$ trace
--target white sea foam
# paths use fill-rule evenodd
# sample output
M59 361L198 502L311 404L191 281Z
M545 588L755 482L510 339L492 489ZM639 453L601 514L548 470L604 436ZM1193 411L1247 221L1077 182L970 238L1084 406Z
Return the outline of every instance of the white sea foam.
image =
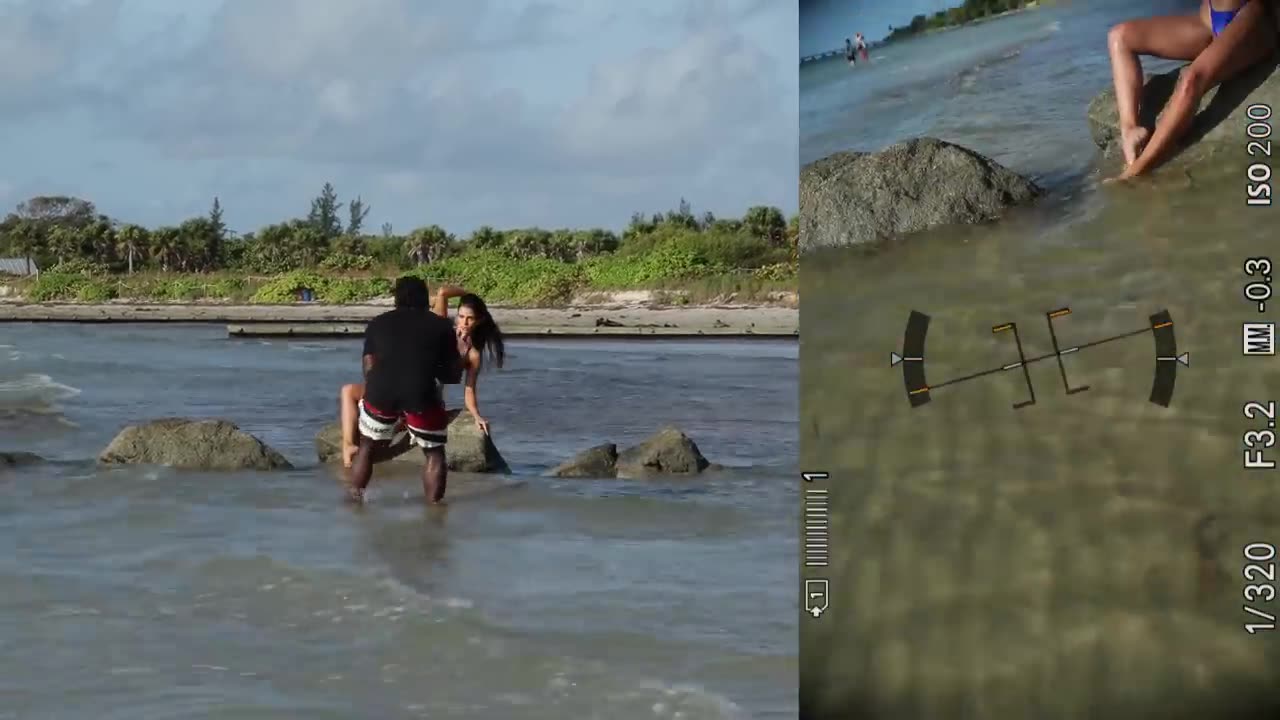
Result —
M74 427L74 423L60 417L62 410L60 402L78 395L82 392L77 388L54 381L50 376L42 374L28 374L12 379L0 380L0 419L28 417L34 416L55 419L60 423Z
M749 717L743 709L728 698L697 685L685 683L669 684L658 681L648 680L639 683L637 689L640 694L658 695L651 708L655 717L678 720L691 716L706 717L709 712L715 717L732 720Z

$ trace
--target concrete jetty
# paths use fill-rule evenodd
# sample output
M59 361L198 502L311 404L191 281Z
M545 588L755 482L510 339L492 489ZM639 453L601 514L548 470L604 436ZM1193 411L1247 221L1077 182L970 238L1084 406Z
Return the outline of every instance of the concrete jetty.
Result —
M603 304L545 308L490 307L504 334L511 337L600 338L796 338L799 330L799 313L796 307L728 304L717 305L651 306L620 304ZM340 338L361 336L366 322L391 308L385 304L333 305L311 304L271 305L244 305L201 303L99 303L38 303L0 302L0 322L71 323L199 323L225 325L230 337Z
M616 326L580 327L560 325L556 326L503 326L503 334L507 339L536 338L575 339L661 339L782 340L798 338L798 331L767 330L759 331L742 327L708 328L694 330L671 327ZM238 338L288 338L311 339L362 338L365 324L333 323L278 323L264 322L227 324L227 336Z

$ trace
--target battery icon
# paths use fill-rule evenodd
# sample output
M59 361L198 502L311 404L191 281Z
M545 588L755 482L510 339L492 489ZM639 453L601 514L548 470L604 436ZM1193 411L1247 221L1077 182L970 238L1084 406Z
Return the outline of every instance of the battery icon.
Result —
M827 610L829 601L829 583L827 579L806 579L804 586L804 605L807 613L816 619Z

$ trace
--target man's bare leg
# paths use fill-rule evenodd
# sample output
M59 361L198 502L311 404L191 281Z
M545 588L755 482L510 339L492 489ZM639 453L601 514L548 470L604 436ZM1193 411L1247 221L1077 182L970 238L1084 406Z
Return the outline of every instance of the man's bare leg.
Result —
M1139 107L1143 86L1143 75L1138 55L1150 55L1167 59L1194 60L1213 40L1212 32L1198 15L1154 17L1128 21L1112 27L1108 35L1108 45L1113 73L1122 149L1126 166L1132 164L1140 154L1150 136L1150 130L1139 123Z
M353 502L363 502L365 491L372 478L373 456L375 449L380 443L362 435L359 438L358 448L350 470L350 481L348 487L348 499Z
M440 504L445 496L447 481L447 465L444 446L432 448L423 448L424 462L422 473L422 480L424 495L431 504Z
M358 427L359 402L363 394L364 388L363 384L347 384L342 387L340 395L340 419L342 442L342 459L344 467L351 467L359 445L357 440Z

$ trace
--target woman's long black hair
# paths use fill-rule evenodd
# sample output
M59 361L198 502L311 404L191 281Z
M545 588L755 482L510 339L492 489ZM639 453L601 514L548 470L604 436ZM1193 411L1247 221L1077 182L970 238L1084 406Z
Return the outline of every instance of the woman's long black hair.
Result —
M475 315L475 323L471 331L471 339L472 345L482 356L487 349L491 358L499 369L503 367L505 356L505 347L502 332L494 320L482 298L477 295L469 293L462 296L459 301L459 307L469 307Z

